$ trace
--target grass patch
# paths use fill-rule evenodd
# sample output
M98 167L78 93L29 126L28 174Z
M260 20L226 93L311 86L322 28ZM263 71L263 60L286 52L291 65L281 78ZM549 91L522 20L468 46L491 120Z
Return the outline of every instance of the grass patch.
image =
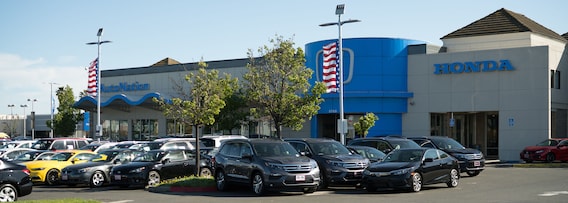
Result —
M51 200L19 200L16 202L23 203L101 203L101 201L95 200L77 199L55 199Z
M524 168L568 168L568 163L524 163L522 164L516 164L512 165L515 167Z
M159 184L156 186L174 186L193 187L210 187L215 186L215 182L214 177L210 176L200 177L202 176L187 176L185 177L177 178L163 181Z

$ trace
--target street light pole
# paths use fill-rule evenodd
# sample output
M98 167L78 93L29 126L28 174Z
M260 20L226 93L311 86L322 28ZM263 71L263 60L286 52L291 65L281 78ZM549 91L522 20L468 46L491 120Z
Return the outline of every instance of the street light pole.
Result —
M31 102L32 107L31 116L31 130L32 140L36 139L35 138L35 120L34 103L38 100L36 99L27 99L28 102Z
M338 131L340 134L340 140L342 144L346 144L345 135L347 132L347 122L344 117L344 90L344 86L343 81L344 83L343 55L342 30L341 28L343 24L349 23L360 22L360 20L351 20L341 21L341 15L344 14L344 10L345 4L340 4L336 6L336 15L338 15L338 20L337 22L321 24L322 27L327 26L337 25L339 34L338 38L339 56L339 74L340 72L339 79L339 94L340 118L338 122Z
M27 131L26 127L27 117L26 112L26 108L29 107L25 104L19 106L22 107L24 112L23 127L23 137L25 141L26 138Z
M103 28L99 28L98 32L97 33L97 42L90 42L85 44L90 45L97 45L97 60L96 64L97 72L97 120L96 131L96 135L99 141L102 136L103 136L101 122L101 80L100 61L101 47L100 45L105 43L109 43L112 41L101 41L101 39L103 32Z
M11 131L10 137L13 137L14 133L14 128L13 113L13 107L15 107L15 105L13 104L9 104L8 107L11 108L11 112L10 116L11 115L10 119L11 123L10 126L10 133Z
M50 82L50 98L51 96L50 105L51 103L50 108L51 113L50 116L50 138L53 138L54 136L54 129L53 131L54 124L53 126L54 118L54 106L53 89L53 85L61 85L59 84L54 82Z

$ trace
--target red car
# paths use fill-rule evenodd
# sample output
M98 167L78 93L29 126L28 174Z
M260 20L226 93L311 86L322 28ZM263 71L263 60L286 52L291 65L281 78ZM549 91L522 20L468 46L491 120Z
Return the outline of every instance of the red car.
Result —
M560 161L564 162L568 161L568 138L552 138L541 142L534 146L530 146L526 147L520 154L520 158L526 162L530 163L534 161L539 161L552 162L556 160L560 160Z

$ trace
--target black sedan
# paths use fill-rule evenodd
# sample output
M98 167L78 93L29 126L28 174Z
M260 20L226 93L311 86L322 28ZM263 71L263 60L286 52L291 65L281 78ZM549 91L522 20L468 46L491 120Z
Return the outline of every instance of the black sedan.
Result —
M61 173L61 177L59 181L60 184L72 186L79 184L87 184L91 187L101 187L106 183L110 183L110 176L109 174L112 167L118 165L130 162L133 158L142 153L141 151L137 151L126 149L113 149L111 150L103 150L90 160L87 162L68 166L62 169Z
M152 186L157 184L164 180L179 177L190 176L194 174L196 170L195 163L195 154L194 150L189 150L150 150L133 159L132 162L113 167L110 174L111 182L112 185L117 185L121 187L136 186ZM207 159L201 159L201 167L211 166Z
M459 164L457 160L443 151L436 149L422 148L420 149L399 149L391 152L380 162L372 163L363 173L362 185L369 191L374 191L378 188L403 188L410 189L410 191L417 192L421 190L423 185L442 183L446 183L448 187L456 187L459 182Z
M25 196L31 194L33 184L30 176L30 172L25 166L14 163L0 159L0 202L11 202L15 201L20 197Z

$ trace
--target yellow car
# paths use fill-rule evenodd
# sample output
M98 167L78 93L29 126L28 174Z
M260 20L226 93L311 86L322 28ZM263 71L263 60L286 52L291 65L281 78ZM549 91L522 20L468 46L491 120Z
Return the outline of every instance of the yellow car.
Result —
M79 150L70 150L68 151L62 151L55 154L51 157L51 160L41 160L26 162L23 164L31 171L30 175L34 183L44 183L47 185L52 185L56 184L60 177L60 172L64 167L75 164L82 163L87 161L96 155L96 153L91 151Z

